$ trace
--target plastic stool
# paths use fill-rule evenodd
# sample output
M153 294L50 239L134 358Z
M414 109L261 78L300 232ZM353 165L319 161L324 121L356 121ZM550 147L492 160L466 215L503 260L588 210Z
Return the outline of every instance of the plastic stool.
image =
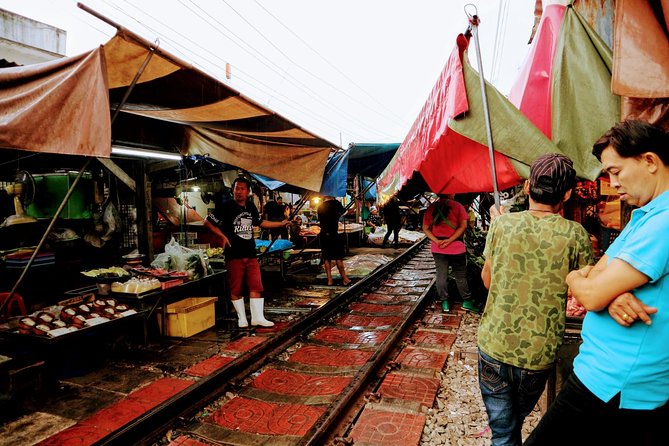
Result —
M27 313L24 301L22 297L19 293L14 293L11 299L6 305L4 309L2 314L0 314L0 320L4 320L8 319L11 315L26 315ZM8 292L2 292L0 295L0 305L3 305L7 298L11 294Z

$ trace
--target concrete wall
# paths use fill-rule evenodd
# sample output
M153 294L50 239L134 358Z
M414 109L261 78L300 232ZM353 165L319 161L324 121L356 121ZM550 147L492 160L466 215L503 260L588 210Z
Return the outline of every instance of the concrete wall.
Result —
M42 62L55 59L65 55L66 47L66 31L57 28L22 16L0 8L0 58L21 65Z

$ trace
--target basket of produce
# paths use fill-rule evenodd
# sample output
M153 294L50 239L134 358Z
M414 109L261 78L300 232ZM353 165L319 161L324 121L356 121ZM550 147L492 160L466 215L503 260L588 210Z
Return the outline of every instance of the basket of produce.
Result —
M110 284L114 282L121 282L129 280L131 276L128 271L120 267L108 267L110 268L92 269L94 270L83 271L80 273L98 283Z

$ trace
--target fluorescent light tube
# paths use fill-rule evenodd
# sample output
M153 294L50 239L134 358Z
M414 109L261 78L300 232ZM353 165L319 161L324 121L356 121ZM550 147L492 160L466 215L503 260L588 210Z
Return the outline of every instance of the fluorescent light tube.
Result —
M156 151L142 149L126 148L124 147L112 146L112 150L111 153L117 155L123 155L155 159L171 160L176 161L181 161L182 157L181 155L171 153Z

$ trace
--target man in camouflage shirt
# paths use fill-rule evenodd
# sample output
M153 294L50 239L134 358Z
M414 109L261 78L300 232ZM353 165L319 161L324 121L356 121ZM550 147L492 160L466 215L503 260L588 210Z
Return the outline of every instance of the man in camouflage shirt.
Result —
M569 272L592 263L593 258L589 235L580 224L563 218L560 213L575 183L575 173L571 160L563 155L550 154L539 157L531 166L530 179L524 184L530 203L528 211L501 215L492 222L487 238L484 253L486 260L482 273L483 282L490 291L478 332L479 359L478 363L480 389L489 419L493 446L522 445L521 430L524 419L535 406L550 374L564 333L566 312L567 286L564 280Z

